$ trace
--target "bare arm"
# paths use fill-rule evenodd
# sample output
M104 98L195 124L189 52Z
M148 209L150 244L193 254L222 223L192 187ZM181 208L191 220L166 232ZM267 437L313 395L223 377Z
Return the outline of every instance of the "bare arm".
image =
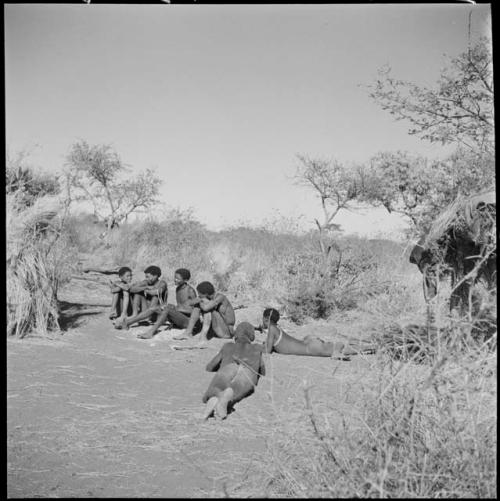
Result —
M206 371L213 372L217 371L219 367L222 360L222 348L217 355L208 363L206 367Z
M130 285L120 281L114 282L115 281L110 281L111 293L116 293L122 291L126 291L128 292L130 288Z
M144 279L143 281L135 283L130 286L129 292L133 293L137 293L145 291L148 286L147 282Z
M200 308L203 312L207 312L212 310L214 309L221 304L224 300L224 296L220 294L217 294L215 298L212 300L206 300L200 301Z
M272 325L270 325L268 329L268 332L266 342L266 353L271 353L273 349L273 347L276 337L278 330L276 326Z
M265 367L264 358L261 353L260 360L259 373L261 376L265 376L266 372Z

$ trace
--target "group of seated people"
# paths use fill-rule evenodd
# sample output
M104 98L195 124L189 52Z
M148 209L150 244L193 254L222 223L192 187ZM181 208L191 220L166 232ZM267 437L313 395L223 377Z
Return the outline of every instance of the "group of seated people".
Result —
M184 268L177 269L173 275L176 288L176 305L167 303L168 289L166 281L161 278L161 269L157 266L149 266L144 270L145 280L132 283L132 270L126 266L118 269L118 279L110 282L112 301L110 319L114 320L115 329L127 329L134 323L148 321L153 325L145 332L137 335L140 339L151 339L163 324L183 330L172 338L188 340L199 335L198 347L203 347L210 337L235 340L223 345L220 351L207 365L207 371L217 371L202 399L206 404L205 419L213 415L223 420L228 414L228 407L253 392L259 377L266 373L262 354L275 352L280 354L334 357L349 361L349 356L374 350L373 346L355 347L339 342L326 342L310 333L301 340L290 336L278 324L281 315L275 308L265 308L260 325L255 326L247 322L241 322L235 327L235 315L233 306L225 295L216 291L212 283L205 281L198 284L195 289L189 283L191 276L190 271ZM267 334L263 344L253 344L256 330Z

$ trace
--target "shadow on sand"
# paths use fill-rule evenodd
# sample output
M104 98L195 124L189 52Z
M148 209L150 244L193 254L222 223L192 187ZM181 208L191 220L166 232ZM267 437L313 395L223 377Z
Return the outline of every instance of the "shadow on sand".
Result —
M59 321L60 327L62 331L66 331L72 328L78 327L87 316L101 314L110 304L97 304L75 303L64 301L59 301L59 313L60 311Z

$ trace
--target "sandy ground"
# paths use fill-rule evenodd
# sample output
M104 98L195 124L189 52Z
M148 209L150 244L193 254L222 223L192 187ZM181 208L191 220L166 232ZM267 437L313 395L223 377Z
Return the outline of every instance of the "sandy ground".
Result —
M261 458L267 451L274 432L282 420L304 415L304 386L309 386L315 408L329 408L333 414L350 406L349 389L370 372L371 357L356 357L350 362L314 357L271 356L266 363L267 376L261 379L255 393L238 404L225 421L201 419L204 407L200 399L214 373L205 372L206 364L225 342L212 339L204 350L175 351L167 334L163 333L151 340L138 340L135 335L145 327L132 328L128 331L115 331L107 317L107 299L103 288L87 283L76 287L65 299L65 334L50 340L39 338L7 341L8 497L195 497L233 495L251 476L262 477ZM237 322L245 320L257 323L262 310L261 304L237 311ZM334 339L332 325L314 326L325 339ZM311 331L311 325L290 330L298 338Z

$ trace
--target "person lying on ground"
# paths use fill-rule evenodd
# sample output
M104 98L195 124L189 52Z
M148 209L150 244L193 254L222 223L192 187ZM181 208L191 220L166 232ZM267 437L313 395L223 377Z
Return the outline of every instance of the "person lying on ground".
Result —
M148 331L142 334L138 334L137 338L144 339L149 339L153 337L161 326L167 322L171 323L173 327L184 329L188 327L190 316L193 310L194 305L199 303L195 290L188 282L191 276L190 271L183 268L175 270L174 278L174 282L176 286L176 299L177 305L167 304L159 314L155 323Z
M235 315L233 307L226 296L220 292L216 292L214 286L210 282L206 281L200 283L197 287L198 296L197 300L191 300L195 303L189 319L188 325L185 331L174 337L174 339L189 339L193 338L193 332L201 316L202 326L199 336L199 343L203 344L207 341L209 337L216 337L226 339L231 338L234 333Z
M357 348L347 345L341 342L326 342L314 335L308 334L301 340L295 338L286 333L278 324L280 317L279 312L273 308L268 308L263 311L262 326L256 329L263 331L267 330L267 337L264 345L266 353L270 353L275 352L280 354L331 357L346 359L350 356L362 353L374 353L374 347L370 345L361 346Z
M129 292L135 295L132 302L133 308L133 315L115 323L115 329L127 329L134 323L149 319L161 312L161 307L166 303L168 295L168 287L166 281L161 278L161 269L156 266L149 266L144 270L145 276L145 280L131 285ZM139 314L139 307L141 311Z
M236 328L234 335L234 342L225 343L219 352L206 366L207 371L217 371L202 399L206 406L203 419L207 419L214 413L216 417L223 419L227 416L228 405L232 405L253 392L260 376L265 376L265 369L262 345L251 344L255 340L254 327L249 322L241 322Z
M132 279L132 270L128 267L121 267L118 271L118 279L112 280L109 281L112 297L112 302L109 317L112 320L118 318L118 321L122 321L127 315L130 306L131 308L130 299L130 294L129 292Z

